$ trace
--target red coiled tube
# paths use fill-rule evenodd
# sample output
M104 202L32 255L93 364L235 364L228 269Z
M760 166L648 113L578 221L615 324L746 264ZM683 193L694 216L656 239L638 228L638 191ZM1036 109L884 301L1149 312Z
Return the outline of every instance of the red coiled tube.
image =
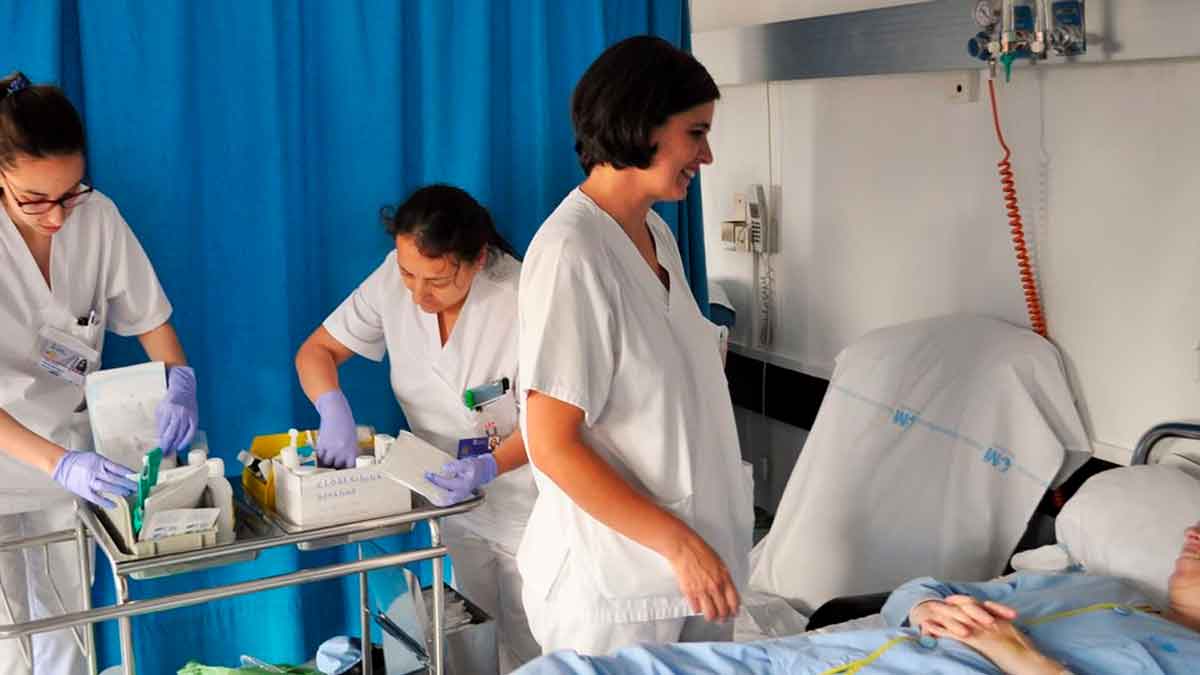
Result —
M996 134L1005 156L998 164L1004 201L1009 218L1010 229L1018 265L1020 281L1023 291L1030 323L1032 330L1043 337L1047 337L1046 323L1039 297L1039 293L1026 242L1016 192L1014 176L1010 160L1011 152L1004 139L1000 125L995 93L994 80L988 79L988 85Z

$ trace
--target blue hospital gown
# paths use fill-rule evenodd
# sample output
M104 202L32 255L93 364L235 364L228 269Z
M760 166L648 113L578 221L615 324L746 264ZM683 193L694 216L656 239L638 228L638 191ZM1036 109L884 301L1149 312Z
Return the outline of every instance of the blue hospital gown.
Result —
M670 673L737 675L815 675L881 653L858 673L867 674L918 674L981 673L993 675L1001 671L968 646L951 639L917 641L917 633L907 625L908 610L920 601L962 594L1009 604L1019 612L1018 622L1042 652L1064 664L1077 674L1135 675L1141 673L1200 674L1200 634L1139 608L1150 605L1145 596L1117 578L1079 575L1020 574L1003 581L979 583L946 583L924 577L907 583L891 594L882 612L889 629L795 636L748 643L706 643L651 645L627 648L605 657L586 657L566 650L539 658L516 672L520 675L607 675L630 674L663 675Z

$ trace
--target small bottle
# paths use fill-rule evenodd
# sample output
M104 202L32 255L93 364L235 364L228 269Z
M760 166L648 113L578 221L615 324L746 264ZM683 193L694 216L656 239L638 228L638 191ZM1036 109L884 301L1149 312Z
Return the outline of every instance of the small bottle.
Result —
M195 466L203 464L207 461L207 450L202 448L192 448L187 455L187 462L188 466Z
M357 441L360 446L365 446L372 443L375 432L373 427L366 425L357 425L356 428Z
M286 467L294 471L300 466L300 462L298 453L296 447L292 446L288 446L283 448L280 452L280 459Z
M374 454L376 461L382 461L390 449L391 445L395 440L395 437L385 434L376 434L374 438Z
M224 461L220 458L211 458L206 461L209 475L207 482L207 487L213 506L219 509L217 538L218 544L231 543L235 538L235 519L232 487L224 474Z

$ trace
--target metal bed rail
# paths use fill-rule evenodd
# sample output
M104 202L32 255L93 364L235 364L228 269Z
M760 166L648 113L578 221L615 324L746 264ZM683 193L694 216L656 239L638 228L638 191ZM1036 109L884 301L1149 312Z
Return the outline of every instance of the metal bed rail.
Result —
M1155 445L1162 440L1169 438L1181 438L1193 440L1200 440L1200 423L1179 421L1173 421L1156 425L1143 434L1135 447L1131 464L1136 465L1149 464L1150 454Z

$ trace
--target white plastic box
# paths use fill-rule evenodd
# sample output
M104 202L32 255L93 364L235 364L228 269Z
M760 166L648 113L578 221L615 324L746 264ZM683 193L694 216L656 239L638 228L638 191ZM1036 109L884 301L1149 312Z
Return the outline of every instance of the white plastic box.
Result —
M362 467L312 472L311 468L290 469L278 456L271 460L274 477L276 513L293 525L307 527L331 525L403 513L412 510L411 491L396 480L398 464L403 461L403 456L391 452L380 462Z

